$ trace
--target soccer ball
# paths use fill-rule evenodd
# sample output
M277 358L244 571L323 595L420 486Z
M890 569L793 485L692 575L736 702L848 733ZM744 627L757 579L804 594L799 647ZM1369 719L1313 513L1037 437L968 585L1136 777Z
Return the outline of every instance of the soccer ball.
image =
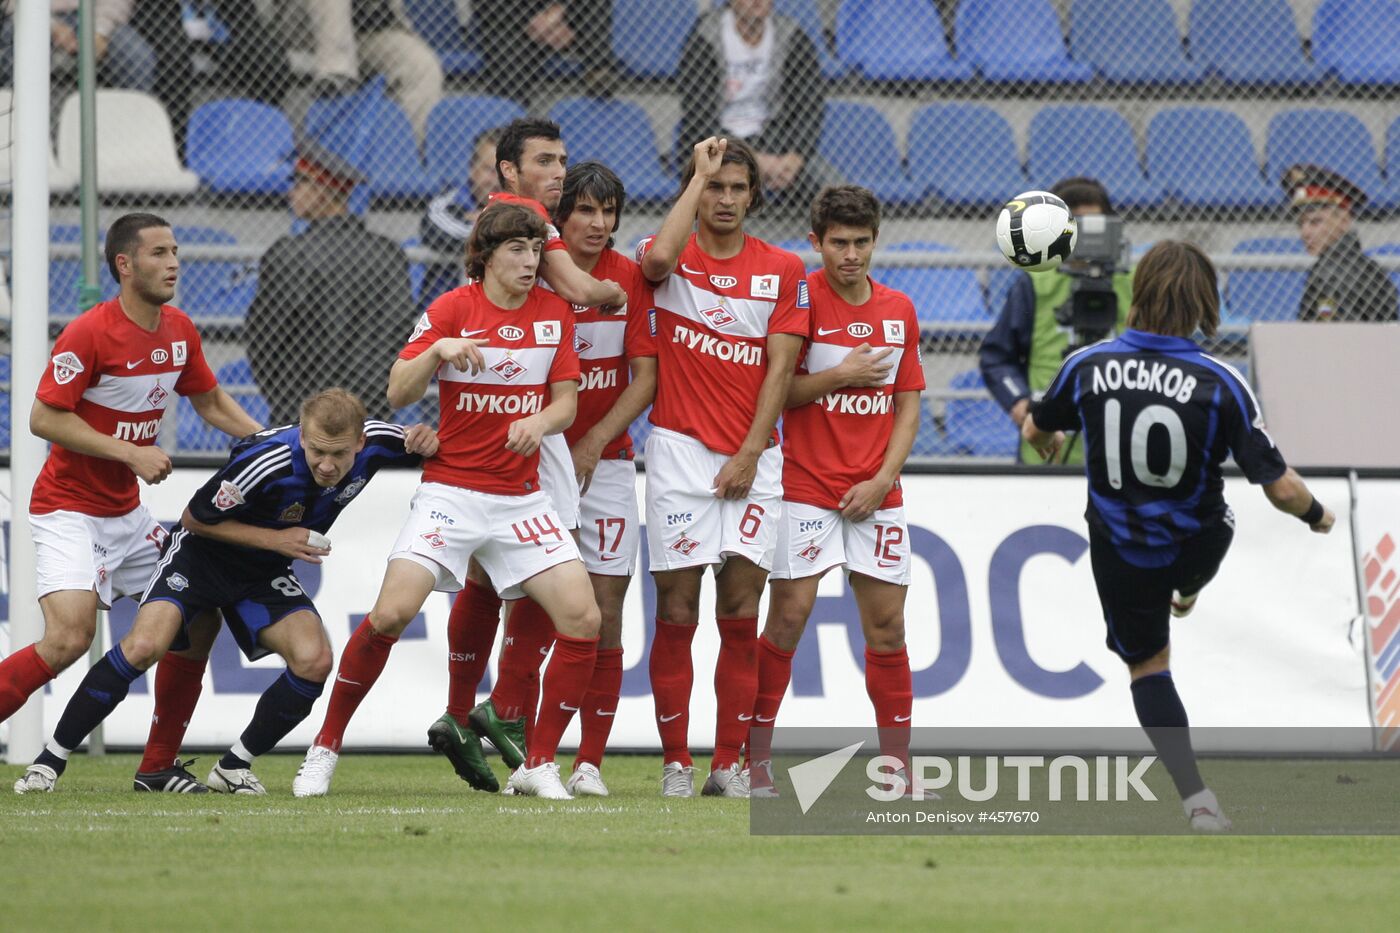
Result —
M1053 270L1072 254L1077 238L1077 227L1073 216L1065 202L1055 195L1044 191L1030 191L1018 195L1004 206L997 219L996 238L1003 255L1023 271L1034 272Z

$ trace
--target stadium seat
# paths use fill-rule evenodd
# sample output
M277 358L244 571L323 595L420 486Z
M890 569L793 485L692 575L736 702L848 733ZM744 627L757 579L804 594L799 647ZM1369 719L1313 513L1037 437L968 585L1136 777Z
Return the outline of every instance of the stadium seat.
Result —
M426 271L423 263L410 260L409 269L410 285L415 307L422 307L421 300ZM401 241L400 246L406 251L422 245L419 237L415 236Z
M697 15L695 0L615 0L613 7L612 47L621 67L633 77L670 79L675 76L684 44Z
M7 118L0 121L0 191L11 189L13 182L12 152L13 148L12 132L13 124L12 88L0 88L0 114L6 114ZM50 192L64 192L76 187L77 177L58 164L53 148L49 146L48 184Z
M914 304L917 318L921 325L974 322L989 322L981 287L974 270L969 268L939 267L881 266L878 261L878 253L925 251L945 253L954 251L953 247L933 241L908 241L880 247L871 270L872 278L891 288L904 292Z
M198 320L212 317L244 319L256 293L258 266L257 260L199 259L187 256L182 258L176 305ZM182 247L194 245L233 245L238 241L229 231L208 227L177 226L174 231L177 241Z
M102 192L153 194L189 194L199 187L199 176L182 165L177 152L170 119L160 101L154 97L137 91L100 88L96 92L97 138L96 142L98 186ZM81 158L79 97L75 92L64 102L59 120L57 153L59 164L76 179L80 173Z
M1266 146L1267 162L1266 177L1276 185L1289 167L1297 163L1313 163L1339 172L1363 190L1372 200L1371 209L1388 207L1390 192L1379 171L1376 153L1369 130L1358 116L1347 111L1324 109L1300 109L1277 113L1269 122ZM1282 189L1277 189L1282 200Z
M1283 321L1296 320L1306 277L1306 270L1277 269L1273 270L1235 270L1228 273L1225 285L1225 297L1231 323L1247 323L1257 321ZM1298 237L1267 237L1243 240L1231 252L1238 254L1300 254L1306 251Z
M11 414L10 410L11 392L11 359L9 354L5 354L0 360L0 449L9 450L11 438Z
M850 71L849 66L834 55L828 41L821 11L818 6L818 0L775 0L774 11L794 19L803 29L815 45L821 65L823 77L833 80L843 77Z
M559 101L550 111L550 118L559 124L572 164L597 159L612 168L622 180L629 200L661 202L676 196L678 181L663 170L654 131L646 112L637 103L614 98L575 97Z
M1000 204L1029 187L1020 163L1015 140L1010 126L998 112L982 104L930 104L915 112L908 136L908 170L910 178L925 185L925 193L957 206L986 206Z
M1304 56L1295 18L1288 0L1194 0L1190 14L1188 32L1192 57L1215 76L1235 84L1266 84L1289 85L1315 83L1324 77L1323 70Z
M1322 0L1314 13L1312 39L1313 54L1318 64L1344 82L1359 84L1400 84L1400 5L1393 0Z
M1161 184L1145 176L1138 162L1137 147L1128 120L1116 109L1087 105L1049 106L1036 113L1030 122L1028 148L1028 174L1034 187L1047 188L1067 177L1087 175L1099 179L1105 186L1115 204L1126 207L1146 207L1160 204L1164 196Z
M78 313L79 288L82 278L82 265L79 257L51 257L49 261L49 307L52 314L70 316ZM77 225L52 225L50 232L50 243L78 244L81 240L81 228ZM110 273L104 260L99 258L98 280L101 290L101 298L106 301L116 296L119 288ZM99 233L98 247L100 256L103 238Z
M971 79L974 75L973 67L965 61L955 60L949 51L940 15L932 0L842 0L837 12L835 38L838 55L868 79L888 81L950 81Z
M312 102L304 121L305 131L355 166L367 177L371 196L390 198L423 198L435 193L436 183L424 168L419 158L416 139L408 117L397 103L384 95L385 82L382 76L372 80L356 93L337 98L323 98Z
M506 124L526 114L519 104L506 98L483 95L462 95L442 98L433 108L428 117L424 147L427 172L434 180L440 190L464 184L476 137L483 132Z
M893 130L879 109L869 104L827 100L818 151L849 181L870 188L881 201L888 205L913 205L922 199L924 185L911 180L905 171Z
M987 294L987 305L990 313L994 319L1000 316L1008 295L1017 275L1027 274L1020 270L1006 266L1001 266L991 270L988 277Z
M1183 107L1159 111L1148 124L1146 153L1150 178L1163 186L1166 194L1189 206L1219 208L1262 207L1278 204L1280 189L1263 178L1248 129L1241 118L1232 112L1206 107Z
M1008 458L1015 458L1020 447L1015 425L990 395L984 398L951 398L947 401L945 423L947 443L950 450L954 455ZM956 375L950 380L949 388L955 390L986 390L979 370L970 370Z
M286 194L291 184L294 149L292 126L281 110L253 100L229 99L203 103L190 115L186 138L186 151L189 164L210 190L221 193L250 194Z
M235 440L202 420L187 397L180 397L177 407L177 448L180 453L206 452L227 452ZM252 418L267 426L270 416L269 406L258 390L247 359L239 359L219 367L215 374L220 386L237 400Z
M1088 81L1095 76L1090 65L1069 59L1059 16L1048 0L963 0L958 7L954 33L960 57L977 68L986 80L998 82L1062 83ZM1008 41L1008 26L1015 23L1015 42Z
M1203 76L1203 67L1186 57L1169 0L1073 0L1070 10L1070 49L1074 59L1092 64L1105 79L1116 82L1150 84L1176 84L1199 81Z
M414 29L434 50L445 74L459 77L475 75L484 63L480 53L467 42L465 29L458 16L457 5L453 0L404 0L404 9Z

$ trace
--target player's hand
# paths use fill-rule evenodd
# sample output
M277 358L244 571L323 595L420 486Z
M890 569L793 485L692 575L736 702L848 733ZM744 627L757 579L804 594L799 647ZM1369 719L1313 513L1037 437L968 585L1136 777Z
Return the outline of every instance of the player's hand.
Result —
M1052 433L1042 432L1035 432L1022 435L1042 459L1049 462L1058 454L1066 439L1064 432L1057 431Z
M539 448L546 429L543 418L539 415L532 415L513 422L509 425L507 442L505 446L509 450L522 456L529 456L535 453Z
M1019 428L1024 422L1029 410L1030 399L1026 397L1017 400L1010 409L1009 414L1015 425Z
M586 434L572 447L571 452L576 478L580 487L580 493L586 493L588 489L601 457L606 442L600 442L593 440L591 434Z
M1313 532L1321 534L1328 534L1332 529L1336 520L1335 514L1329 509L1324 507L1324 513L1322 518L1317 523L1310 526L1310 528Z
M405 453L421 455L424 459L433 457L437 453L439 446L438 436L435 430L423 424L415 424L405 430Z
M602 280L601 284L612 288L614 293L613 297L609 299L598 307L599 312L605 314L620 314L626 311L628 300L627 294L620 284L612 280Z
M861 522L871 517L877 510L891 490L893 483L887 482L877 477L859 483L852 487L844 494L839 503L843 518L855 522Z
M727 147L727 139L719 137L711 137L695 145L694 149L695 171L694 178L707 180L719 171L722 161L722 157Z
M331 553L330 547L317 547L310 544L310 530L303 527L291 527L271 532L267 549L293 560L302 560L309 563L318 564L322 563L322 559Z
M740 451L728 459L714 479L713 489L716 498L733 500L742 499L748 496L756 476L758 458Z
M867 343L862 343L850 351L838 366L845 387L879 387L885 384L892 369L893 364L885 360L893 353L893 348L886 348L876 351Z
M171 461L165 451L156 446L133 446L125 463L139 478L152 485L160 483L170 475L173 469Z
M485 360L478 347L490 343L485 339L476 339L445 337L438 340L433 346L440 360L453 365L460 371L469 372L474 375L481 373L485 368Z

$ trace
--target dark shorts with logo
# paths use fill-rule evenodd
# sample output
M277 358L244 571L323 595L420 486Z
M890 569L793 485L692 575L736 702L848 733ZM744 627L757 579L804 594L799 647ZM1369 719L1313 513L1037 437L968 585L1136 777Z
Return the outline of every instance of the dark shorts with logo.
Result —
M1129 665L1148 660L1169 644L1172 591L1188 596L1199 592L1214 578L1232 542L1234 531L1231 524L1221 521L1182 543L1174 560L1166 566L1147 568L1137 566L1122 557L1105 534L1091 526L1089 535L1091 564L1107 627L1106 645Z
M177 525L166 544L160 563L141 601L142 605L156 601L169 601L180 608L184 625L171 646L172 651L189 647L187 627L200 612L217 608L246 658L253 661L271 652L257 642L260 632L295 612L304 611L317 612L288 563L269 570L268 563L239 560L234 550L195 536Z

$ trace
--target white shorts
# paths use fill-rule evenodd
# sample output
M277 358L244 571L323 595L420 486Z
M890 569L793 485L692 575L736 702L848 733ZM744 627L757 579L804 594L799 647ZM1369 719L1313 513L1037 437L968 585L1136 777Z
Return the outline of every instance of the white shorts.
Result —
M103 607L110 607L114 599L122 596L141 597L154 573L167 532L153 517L144 505L122 516L98 517L71 511L58 511L40 515L30 514L30 525L36 553L38 597L62 590L96 590Z
M605 459L599 462L587 490L580 498L581 525L579 539L583 562L590 573L611 576L629 576L634 572L640 543L640 520L636 492L636 466L631 460Z
M856 573L894 584L908 586L911 581L911 556L908 530L903 507L877 510L871 518L859 523L844 519L839 511L789 501L784 503L784 513L779 526L777 551L770 577L774 579L798 579L821 574L833 567L843 564L847 574Z
M408 559L435 573L435 590L455 593L463 587L469 559L475 557L487 573L502 599L517 599L524 595L520 584L555 565L580 557L571 534L560 522L543 491L523 496L494 495L431 482L420 484L411 502L410 514L390 555L390 559Z
M564 434L544 436L539 453L539 472L541 488L550 500L563 528L572 530L580 527L579 489L571 455Z
M646 504L650 569L654 572L723 563L728 556L739 555L765 569L771 570L782 508L782 455L779 447L770 447L760 456L756 477L747 498L740 500L717 499L713 492L714 479L729 458L689 437L658 427L648 437L645 448L647 473Z

